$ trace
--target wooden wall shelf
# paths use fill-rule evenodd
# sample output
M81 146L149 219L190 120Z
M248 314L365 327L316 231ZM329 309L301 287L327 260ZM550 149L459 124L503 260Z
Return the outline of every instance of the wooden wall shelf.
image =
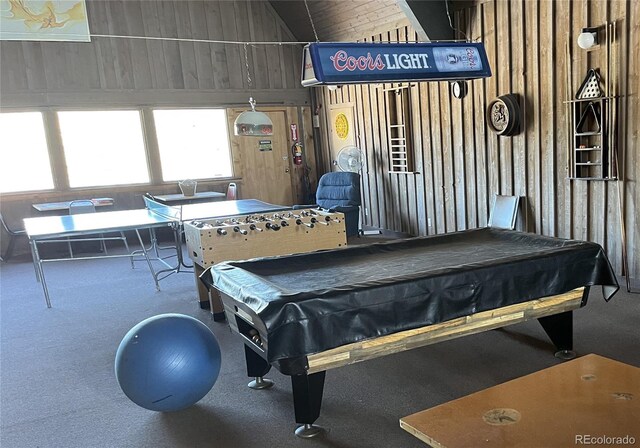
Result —
M570 169L568 179L597 180L612 180L616 178L615 169L614 153L612 146L615 129L612 117L612 112L616 106L616 98L609 96L590 98L565 101L570 105L570 118L571 139L569 150Z

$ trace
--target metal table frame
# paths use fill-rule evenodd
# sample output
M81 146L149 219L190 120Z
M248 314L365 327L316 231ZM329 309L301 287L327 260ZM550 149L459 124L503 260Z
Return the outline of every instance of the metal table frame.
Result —
M157 256L152 259L162 262L168 269L156 271L153 266L149 251L145 246L140 234L141 229L151 229L152 247L157 247L154 229L172 226L172 222L160 219L146 210L135 210L133 211L104 212L98 214L70 215L25 219L25 227L29 240L37 282L41 282L47 307L51 309L51 301L43 266L44 263L66 261L111 258L129 258L133 269L136 255L142 255L148 266L157 290L160 290L159 282L163 277L159 275L168 270L175 271L176 268L170 265L161 257ZM50 258L42 259L38 245L68 241L60 238L75 237L81 237L114 230L122 231L134 231L141 248L128 254L84 256L80 257ZM120 224L116 226L104 224L113 214L127 215L131 216L131 212L136 212L141 215L146 214L148 219L143 219L136 222L132 219L130 224L126 225ZM46 231L42 229L42 224L63 223L68 225L79 218L90 221L93 226L88 225L75 229L64 229L60 227L56 230ZM78 238L73 241L94 241L94 238ZM176 244L174 248L178 253L181 248ZM99 225L101 220L103 224Z
M142 255L148 266L158 291L160 290L159 281L174 273L191 272L181 269L194 267L185 263L182 251L182 236L183 222L193 220L215 218L246 213L258 213L288 209L289 207L270 204L255 200L222 201L187 205L174 207L161 204L148 197L144 197L146 209L142 209L71 215L26 218L24 222L31 249L36 278L42 285L47 307L51 308L51 302L43 267L44 263L62 261L108 258L130 258L133 267L136 256ZM141 249L125 254L42 259L38 248L39 244L67 241L61 238L86 236L112 231L135 231ZM171 229L173 236L173 245L165 247L158 246L155 229L167 227ZM149 229L151 241L149 248L145 246L140 234L142 229ZM159 250L175 250L175 254L162 257ZM166 267L159 270L154 269L152 261L158 261ZM176 264L169 264L165 259L176 257ZM95 240L92 238L78 238L73 241ZM150 257L150 251L155 251L155 257Z

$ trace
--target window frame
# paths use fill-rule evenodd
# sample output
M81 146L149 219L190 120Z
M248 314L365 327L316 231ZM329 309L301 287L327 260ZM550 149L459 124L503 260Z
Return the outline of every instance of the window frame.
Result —
M151 169L149 151L147 143L147 132L141 107L126 107L110 106L101 108L87 107L78 107L52 108L50 109L54 116L55 122L55 132L57 136L59 147L58 155L60 158L59 162L64 168L64 182L67 190L72 191L102 189L107 189L116 191L118 188L142 186L147 185L154 185ZM124 111L137 112L140 120L140 125L144 155L147 169L148 182L128 183L123 184L71 187L69 175L66 163L66 154L64 150L63 138L58 115L61 112L115 112L118 111Z
M49 167L51 173L52 183L52 188L46 189L27 190L8 192L0 192L1 197L28 195L32 195L39 192L55 192L58 188L58 179L56 167L55 155L52 151L52 140L51 136L49 119L46 108L30 108L26 107L20 108L5 108L3 107L0 113L41 113L45 142L48 157Z
M160 144L156 126L154 111L167 111L190 110L222 110L224 114L224 126L226 130L229 159L231 174L230 176L211 177L201 178L191 178L200 182L217 181L236 178L236 168L234 164L234 158L233 147L231 139L232 134L229 125L229 108L223 106L217 107L210 107L166 106L158 107L151 106L146 109L150 116L149 123L153 125L153 136L155 148L155 154L157 158L157 174L159 184L171 184L177 182L177 180L171 180L167 181L163 180L162 163L162 158L160 150Z
M228 122L230 108L224 105L217 107L194 105L184 105L176 106L164 105L160 106L148 105L114 105L110 104L99 106L61 106L3 107L1 113L32 112L38 112L42 114L49 158L53 181L53 188L37 190L1 193L3 198L19 200L34 195L44 198L66 192L84 191L99 194L133 191L138 192L144 185L149 187L175 185L176 181L163 181L154 120L152 110L157 109L175 110L180 109L223 109L227 120L226 126L229 140L229 149L232 175L228 177L220 177L197 179L203 183L216 183L225 184L231 181L239 181L234 155L233 135ZM62 137L57 113L69 111L139 111L141 121L143 140L149 178L150 182L114 185L102 185L86 187L70 187L62 141Z

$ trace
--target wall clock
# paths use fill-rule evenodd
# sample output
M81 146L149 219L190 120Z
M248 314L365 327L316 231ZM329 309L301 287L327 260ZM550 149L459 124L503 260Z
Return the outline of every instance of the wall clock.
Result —
M466 81L453 81L451 87L453 96L456 98L461 99L465 97L467 95L468 91L468 87Z

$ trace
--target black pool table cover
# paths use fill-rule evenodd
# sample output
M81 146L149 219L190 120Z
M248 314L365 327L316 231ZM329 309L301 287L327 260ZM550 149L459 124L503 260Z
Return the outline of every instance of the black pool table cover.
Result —
M487 310L566 292L583 286L602 285L605 299L609 300L618 288L616 277L601 246L595 243L561 239L501 229L482 228L441 235L406 239L296 255L272 257L218 264L205 271L201 278L203 282L245 305L263 322L267 332L267 361L277 365L280 359L297 358L361 340L437 323Z

